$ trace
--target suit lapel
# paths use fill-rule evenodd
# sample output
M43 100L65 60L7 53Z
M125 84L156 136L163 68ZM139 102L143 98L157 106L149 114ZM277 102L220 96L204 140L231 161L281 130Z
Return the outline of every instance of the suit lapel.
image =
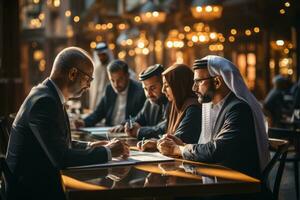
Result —
M63 104L61 104L61 101L57 92L54 86L49 79L46 79L42 84L46 85L50 90L54 96L56 100L58 105L61 105L60 108L61 113L65 123L65 127L64 131L66 134L67 143L70 148L71 146L71 135L69 119L67 113Z
M71 138L71 135L70 124L67 112L66 113L65 105L63 105L63 109L65 121L67 129L67 142L70 148L71 148L71 140L72 142Z
M225 114L227 113L228 108L230 108L230 106L229 105L232 99L233 97L234 99L234 95L232 92L229 97L226 100L222 107L218 116L217 117L215 125L213 128L213 132L212 139L214 138L221 129L224 123L225 118Z
M112 122L112 117L116 102L117 95L113 89L111 85L110 92L108 94L107 100L108 98L110 102L108 102L108 109L106 117L106 125L110 125Z
M130 109L132 112L134 104L133 99L135 92L133 86L133 84L131 80L129 80L129 87L128 85L129 89L128 87L127 98L126 107L125 116L126 120L128 118L130 113L129 114Z

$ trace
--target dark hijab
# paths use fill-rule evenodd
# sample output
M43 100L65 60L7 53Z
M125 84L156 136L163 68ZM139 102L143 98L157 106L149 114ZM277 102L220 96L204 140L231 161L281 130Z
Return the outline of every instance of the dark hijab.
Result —
M175 64L167 69L162 73L171 89L174 97L174 99L169 108L168 113L168 119L167 134L174 134L181 121L184 116L186 109L192 105L201 106L198 102L196 94L192 91L193 83L193 73L191 69L187 65L181 64Z

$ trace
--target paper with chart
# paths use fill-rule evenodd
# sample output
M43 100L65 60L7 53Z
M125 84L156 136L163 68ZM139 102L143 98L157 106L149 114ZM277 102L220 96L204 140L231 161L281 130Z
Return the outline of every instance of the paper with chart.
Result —
M158 152L148 152L134 151L130 151L130 157L126 159L114 158L113 159L113 160L106 163L100 164L88 165L72 167L68 168L70 169L80 169L84 168L103 167L107 167L116 166L129 165L141 163L154 162L159 162L174 161L174 158L168 157L163 155Z

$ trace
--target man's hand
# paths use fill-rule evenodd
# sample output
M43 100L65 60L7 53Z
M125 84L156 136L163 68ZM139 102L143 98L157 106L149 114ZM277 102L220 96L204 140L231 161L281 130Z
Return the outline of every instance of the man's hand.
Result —
M136 123L138 122L133 123L133 127L131 128L130 129L129 124L128 121L125 125L125 133L127 133L127 135L131 137L135 137L136 139L138 131L140 127L141 127L139 123Z
M129 155L129 146L126 142L113 138L110 142L105 145L107 147L111 150L112 157L118 157L127 158Z
M74 124L76 128L77 129L81 127L85 127L85 122L81 119L77 119L79 120L75 120L74 123Z
M157 140L155 139L150 139L152 140L147 140L138 142L137 145L138 149L142 151L146 151L151 152L157 151Z
M117 125L113 127L108 131L111 133L117 133L124 132L124 126L122 125Z
M157 148L163 155L172 156L181 156L181 151L179 145L177 145L175 141L167 137L165 137L161 139L157 142Z
M106 140L102 140L102 141L89 142L88 145L88 147L92 148L106 145L110 142Z
M176 144L181 146L185 145L181 139L173 135L169 134L165 134L163 137L163 138L167 138L173 140Z

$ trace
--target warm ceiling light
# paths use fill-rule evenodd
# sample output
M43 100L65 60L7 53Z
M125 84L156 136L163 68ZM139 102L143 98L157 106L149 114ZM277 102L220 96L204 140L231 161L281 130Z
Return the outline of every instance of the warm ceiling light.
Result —
M165 22L167 13L163 11L159 6L155 4L151 1L148 1L141 9L140 14L140 18L141 18L143 22L152 24L156 24ZM136 22L136 19L135 20Z
M93 40L90 44L90 48L94 49L95 47L96 49L96 42L94 41Z
M245 34L248 36L252 35L251 34L251 32L248 28L246 31L245 29Z
M283 46L285 44L284 40L276 40L276 45L281 46Z
M255 33L259 33L260 31L259 27L255 27L254 30Z
M108 30L109 29L113 28L113 24L112 23L108 23L107 26Z
M285 2L285 7L290 7L290 3L289 2Z
M134 19L135 22L140 22L141 20L142 19L138 16L135 16Z
M74 22L77 23L80 21L80 17L79 16L75 16L73 19Z
M230 36L229 39L230 42L234 42L235 41L235 37L234 36Z
M222 12L223 8L221 4L220 4L218 0L194 0L192 4L191 9L192 15L196 18L206 20L211 20L219 18L222 16Z
M66 17L70 17L71 16L71 12L72 11L69 10L65 11L65 15Z
M231 29L231 33L232 35L236 35L237 34L237 30L235 29Z
M284 9L280 9L280 14L283 14L281 15L285 14L285 10Z
M184 29L185 32L188 32L192 29L188 26L185 26Z

